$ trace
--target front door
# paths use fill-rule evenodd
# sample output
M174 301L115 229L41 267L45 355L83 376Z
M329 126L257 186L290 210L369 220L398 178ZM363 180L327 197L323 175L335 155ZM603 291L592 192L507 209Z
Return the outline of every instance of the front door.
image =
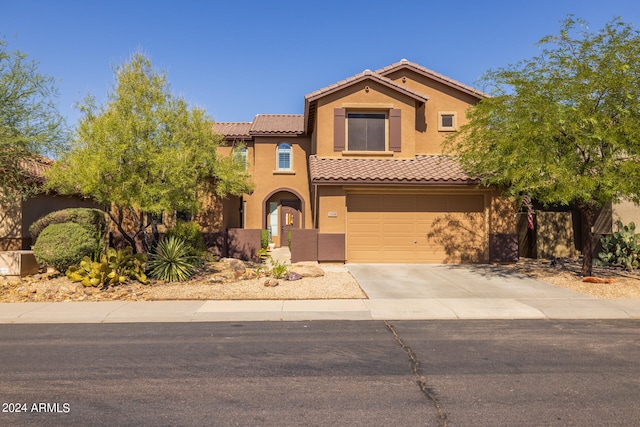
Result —
M301 202L298 200L281 200L281 216L280 227L281 229L280 246L288 246L288 239L289 231L293 228L301 228Z

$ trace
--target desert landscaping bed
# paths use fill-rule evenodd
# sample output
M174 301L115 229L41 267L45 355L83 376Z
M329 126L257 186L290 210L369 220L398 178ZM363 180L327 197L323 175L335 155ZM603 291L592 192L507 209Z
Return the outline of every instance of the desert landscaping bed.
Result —
M313 299L348 299L367 298L350 273L337 266L325 266L321 269L312 263L308 264L303 263L293 266L292 271L297 271L303 277L297 280L279 279L275 282L269 278L256 266L243 266L239 262L209 262L203 267L188 281L170 283L158 281L152 281L146 285L133 281L104 289L88 287L70 281L67 277L56 272L52 272L18 278L0 278L0 302L43 302L66 301L108 301L121 300L134 301L157 300L228 300Z
M259 300L312 299L344 299L367 298L354 279L342 266L322 265L320 269L312 264L297 266L298 270L307 269L302 279L290 281L281 278L274 287L272 282L265 286L267 279L257 268L249 266L243 268L228 262L214 262L204 266L189 281L169 283L154 281L147 285L132 282L104 289L87 288L78 283L74 283L59 273L46 273L18 278L0 278L0 302L106 301L121 300L133 301L156 300ZM584 283L580 274L580 260L542 260L522 259L516 263L490 266L500 272L522 274L595 297L607 299L640 298L640 275L617 268L594 267L594 277L613 279L613 283Z
M589 296L605 299L627 299L640 298L640 275L637 270L630 272L618 267L611 267L593 266L593 277L600 279L610 279L610 283L595 283L583 281L581 274L581 259L558 259L554 261L538 259L520 259L517 263L504 265L500 267L559 286L574 290Z

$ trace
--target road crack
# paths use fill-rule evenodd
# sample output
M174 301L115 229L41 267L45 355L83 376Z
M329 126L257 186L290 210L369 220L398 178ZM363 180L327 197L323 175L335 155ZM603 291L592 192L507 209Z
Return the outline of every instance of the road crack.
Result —
M427 386L426 379L420 372L420 362L411 348L407 345L406 345L393 326L389 322L385 321L384 322L387 328L392 334L395 340L407 355L411 364L413 374L415 377L420 390L435 407L439 418L442 423L442 427L447 427L447 416L438 399L434 390Z

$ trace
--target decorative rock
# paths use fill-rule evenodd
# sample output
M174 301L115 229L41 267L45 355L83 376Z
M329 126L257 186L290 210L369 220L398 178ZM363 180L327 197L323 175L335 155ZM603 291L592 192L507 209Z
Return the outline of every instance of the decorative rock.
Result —
M240 274L240 275L244 273L246 269L246 264L242 260L231 258L224 258L220 260L220 262L224 267L224 269L230 269Z
M290 273L296 273L303 277L320 277L324 276L324 272L321 268L316 265L304 264L294 264L290 269Z
M286 280L289 281L293 281L302 279L303 276L300 274L296 272L292 271L286 276Z
M279 285L279 281L277 279L271 278L269 278L265 280L263 284L266 287L275 287Z

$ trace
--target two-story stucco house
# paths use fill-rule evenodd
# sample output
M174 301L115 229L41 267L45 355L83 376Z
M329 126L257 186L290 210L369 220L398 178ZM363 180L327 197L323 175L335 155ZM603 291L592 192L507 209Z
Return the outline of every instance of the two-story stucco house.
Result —
M303 115L257 115L253 122L216 123L214 130L225 137L228 145L221 150L244 158L255 183L255 191L237 200L225 202L238 209L225 208L225 226L252 229L268 229L276 246L288 244L289 229L294 231L292 247L306 246L317 260L375 263L410 263L481 262L489 260L491 237L515 234L512 206L506 207L495 190L478 187L476 180L468 176L451 157L442 154L442 144L448 133L454 132L464 123L466 110L485 96L479 91L406 60L376 71L368 70L306 95Z

